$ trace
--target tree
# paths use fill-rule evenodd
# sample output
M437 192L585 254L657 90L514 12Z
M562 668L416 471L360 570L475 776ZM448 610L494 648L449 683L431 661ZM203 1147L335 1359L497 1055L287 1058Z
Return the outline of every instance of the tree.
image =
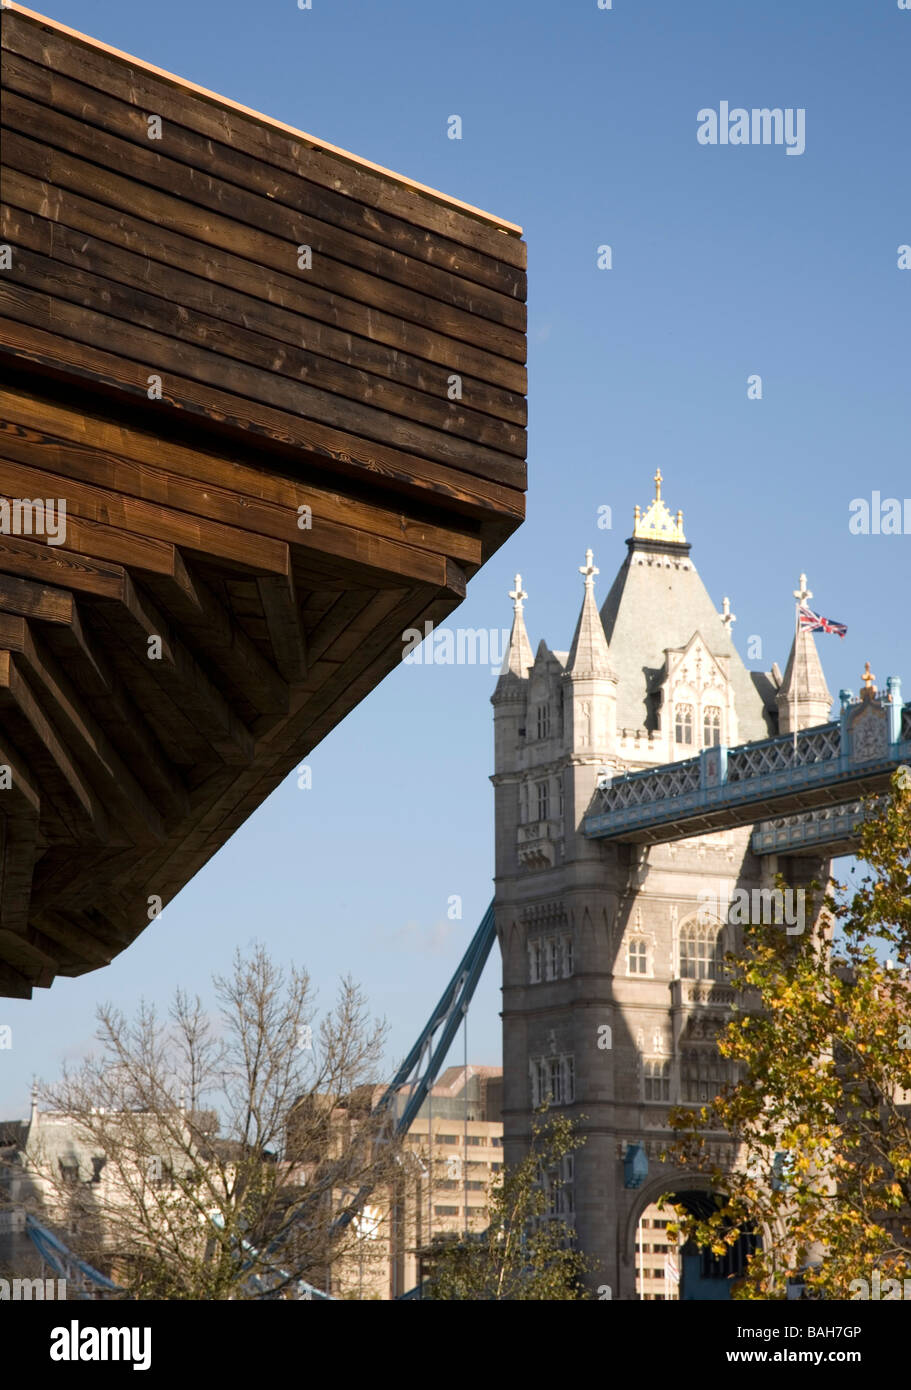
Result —
M584 1257L574 1249L574 1231L559 1216L565 1184L562 1174L564 1162L582 1142L569 1119L562 1116L545 1117L543 1109L533 1123L529 1150L518 1164L504 1169L489 1189L489 1226L481 1236L443 1243L431 1253L427 1297L439 1300L494 1300L498 1301L571 1300L587 1297L580 1283L587 1267Z
M389 1181L399 1152L387 1119L374 1105L386 1026L369 1018L363 995L350 978L341 982L334 1006L318 1022L313 991L306 971L279 969L260 947L247 959L236 953L230 975L214 978L217 1015L210 1019L199 1000L178 992L166 1019L144 1004L133 1021L108 1004L97 1011L100 1051L41 1094L52 1109L29 1139L24 1160L32 1183L31 1207L40 1220L57 1225L72 1252L113 1276L132 1297L206 1300L301 1296L301 1279L324 1288L329 1268L357 1243L357 1222L338 1219L356 1213L364 1194Z
M740 1065L741 1079L700 1110L677 1109L671 1120L679 1135L674 1158L709 1170L704 1154L707 1133L726 1131L740 1148L733 1172L712 1171L715 1190L727 1199L706 1220L680 1214L682 1234L721 1256L742 1232L757 1231L762 1239L734 1296L749 1298L784 1297L788 1280L800 1277L810 1298L869 1297L875 1271L881 1281L911 1276L911 789L911 780L899 770L881 804L869 803L861 837L860 857L869 870L852 893L845 884L830 884L816 930L800 937L788 937L779 926L750 926L739 958L730 957L730 979L740 999L718 1046L723 1056Z

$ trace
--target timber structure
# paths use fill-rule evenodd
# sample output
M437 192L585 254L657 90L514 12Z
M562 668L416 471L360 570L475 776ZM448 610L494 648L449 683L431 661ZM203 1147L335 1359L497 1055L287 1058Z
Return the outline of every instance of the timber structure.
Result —
M403 631L445 618L463 599L467 581L523 519L525 480L525 250L521 229L163 72L12 3L0 11L0 995L29 997L33 988L105 965L132 941L303 758L403 657Z

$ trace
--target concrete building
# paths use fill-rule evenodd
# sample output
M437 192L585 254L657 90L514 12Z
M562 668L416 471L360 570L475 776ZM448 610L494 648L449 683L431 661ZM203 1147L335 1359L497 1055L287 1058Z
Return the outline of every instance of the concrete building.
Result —
M397 1190L374 1192L356 1222L358 1242L331 1267L329 1289L336 1297L394 1299L416 1287L422 1278L422 1255L442 1237L482 1232L487 1225L488 1189L503 1164L502 1071L498 1068L471 1064L444 1069L406 1135ZM393 1114L400 1115L408 1102L411 1087L404 1087L395 1097ZM377 1088L375 1102L384 1092Z
M734 996L723 980L723 954L738 947L738 929L726 920L733 890L771 886L779 870L795 888L829 872L820 861L753 856L748 826L647 848L586 839L580 825L605 777L692 757L703 747L744 743L828 720L831 701L811 633L798 633L785 671L748 671L732 642L730 602L717 610L693 565L680 511L673 516L662 498L660 469L653 501L643 514L637 506L625 557L599 613L594 586L598 570L587 554L582 605L569 652L529 644L523 611L526 594L517 575L510 646L494 693L497 932L503 961L504 1118L506 1162L513 1163L525 1149L533 1109L546 1100L578 1117L586 1141L577 1153L567 1200L582 1249L598 1263L592 1286L611 1289L612 1298L636 1298L637 1231L640 1218L662 1192L672 1190L691 1205L705 1201L705 1180L663 1164L659 1158L672 1136L666 1122L670 1104L709 1101L728 1074L714 1042ZM684 1251L680 1297L726 1297L728 1272ZM720 1133L711 1146L722 1165L731 1161L730 1145Z

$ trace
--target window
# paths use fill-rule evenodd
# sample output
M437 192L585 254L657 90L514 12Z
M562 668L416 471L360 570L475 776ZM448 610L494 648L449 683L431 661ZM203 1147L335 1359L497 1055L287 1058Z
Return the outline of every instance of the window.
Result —
M573 941L572 937L568 936L564 938L564 975L568 977L572 975L574 966L573 945Z
M496 1137L491 1137L490 1142L491 1146L502 1147L503 1140L501 1136L494 1136Z
M687 1048L684 1052L681 1062L681 1099L685 1102L708 1104L713 1101L730 1078L725 1061L712 1049Z
M454 1145L458 1145L459 1139L457 1135L439 1134L437 1136L437 1141L441 1144Z
M693 745L693 707L690 703L676 704L675 711L675 743L686 745Z
M656 1059L647 1059L644 1064L643 1074L644 1084L644 1101L668 1101L670 1085L670 1060Z
M531 1065L532 1101L535 1108L549 1101L556 1105L571 1104L575 1100L574 1083L574 1057L566 1055L534 1060Z
M716 706L709 706L704 709L703 728L703 743L705 747L710 747L721 743L721 709Z
M572 938L567 936L533 940L528 943L529 961L529 978L531 983L538 983L572 976L574 962Z
M484 1144L486 1141L484 1136L468 1135L466 1141L467 1144L476 1146Z
M486 1185L483 1181L471 1180L467 1182L467 1190L478 1191L483 1191L486 1189Z
M540 821L547 820L549 813L549 789L547 781L541 781L536 784L537 792L537 819Z
M538 739L544 739L548 737L550 732L550 708L548 704L539 704L536 711L537 723L537 735Z
M680 935L680 978L699 980L705 979L714 980L720 972L722 962L720 939L720 930L717 926L707 923L690 922L682 927Z
M628 975L647 975L647 944L644 938L638 937L632 937L628 945Z
M558 1164L541 1172L541 1181L544 1185L547 1197L546 1216L563 1220L572 1223L575 1211L574 1196L574 1172L572 1155L566 1155Z
M459 1206L440 1205L436 1205L434 1209L437 1216L458 1216L459 1212Z
M79 1171L78 1162L65 1162L61 1159L58 1160L62 1183L68 1186L73 1186L78 1184L79 1180Z

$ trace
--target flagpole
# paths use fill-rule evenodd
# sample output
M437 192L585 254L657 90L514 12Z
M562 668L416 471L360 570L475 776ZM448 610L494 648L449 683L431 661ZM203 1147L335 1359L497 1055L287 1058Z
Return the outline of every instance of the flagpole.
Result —
M814 595L807 589L806 575L801 573L799 582L800 586L798 590L793 591L796 602L795 611L794 660L792 670L792 690L791 699L794 761L796 762L797 750L797 697L796 693L797 679L798 640L800 627L800 608Z
M800 608L801 600L797 598L795 604L794 664L792 672L792 715L793 751L795 763L797 752L797 700L796 695L797 679L797 668ZM801 576L801 590L805 587L803 576Z

